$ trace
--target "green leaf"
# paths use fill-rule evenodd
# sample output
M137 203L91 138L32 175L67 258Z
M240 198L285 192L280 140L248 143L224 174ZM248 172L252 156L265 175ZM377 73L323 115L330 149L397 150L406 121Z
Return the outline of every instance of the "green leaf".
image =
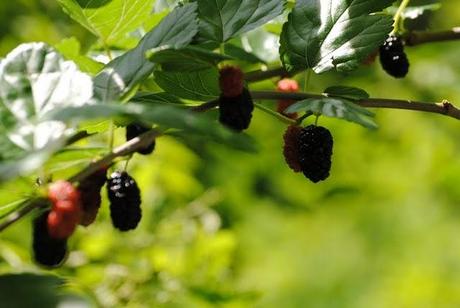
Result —
M220 92L218 82L219 75L216 68L194 72L181 73L157 71L154 74L155 80L160 87L165 91L173 94L181 98L199 101L205 101L215 99L219 96Z
M88 57L81 54L81 46L79 41L75 37L71 37L63 40L54 46L67 60L71 60L77 64L81 71L94 75L100 71L104 66L104 64L96 61Z
M217 66L218 63L222 61L232 59L231 57L212 52L198 47L189 46L181 49L169 49L157 51L152 50L147 53L149 60L157 64L161 64L162 70L167 71L176 71L181 72L205 70Z
M285 112L290 113L302 111L309 112L320 115L342 119L359 124L370 129L375 129L379 126L373 121L374 114L368 110L344 99L324 97L325 98L312 98L300 101L287 108Z
M220 42L225 42L231 38L254 29L264 24L282 14L285 4L285 0L217 0L213 1L205 0L194 0L198 5L199 9L200 25L199 39Z
M439 3L432 3L434 4L430 4L415 6L409 6L403 11L402 16L405 19L416 19L428 11L434 11L438 10L443 6ZM385 10L392 16L397 12L398 8L397 6L393 6Z
M0 301L3 307L14 307L18 308L35 307L39 306L45 308L52 308L58 306L60 299L60 289L64 284L64 280L56 276L46 275L47 276L26 273L24 274L6 274L0 276Z
M162 126L168 128L180 129L188 133L207 137L217 142L226 144L234 148L249 151L255 151L254 143L251 138L244 134L235 133L219 124L215 119L211 119L204 114L197 113L170 105L150 104L136 104L132 103L124 104L115 104L107 103L105 104L89 105L78 107L70 107L57 109L50 112L47 116L49 120L65 121L76 118L80 120L84 120L102 118L113 118L117 120L139 120L148 123L154 123Z
M59 141L69 130L69 125L53 121L41 122L41 117L49 111L60 106L78 106L88 103L92 97L92 82L89 76L79 71L73 62L66 61L51 47L43 43L32 43L20 45L6 56L0 65L0 130L15 144L25 150L39 149L48 147L52 142Z
M380 14L371 14L380 11L392 4L394 0L319 0L315 1L307 0L298 0L295 7L288 17L288 21L284 25L280 40L281 45L280 50L281 59L285 67L289 70L302 70L311 68L318 74L335 68L339 71L349 71L358 67L363 59L379 47L392 29L392 17Z
M324 92L326 94L330 97L336 97L348 99L353 101L357 101L369 98L369 94L364 90L359 88L344 86L332 86L327 88Z
M187 46L198 31L198 24L196 18L196 4L188 4L177 8L167 16L152 30L145 35L136 48L113 60L94 78L95 94L104 101L118 100L121 97L129 92L153 72L155 64L147 60L146 56L146 52L151 49L160 47L178 49Z
M231 44L226 43L224 47L225 54L232 57L232 58L250 63L266 63L265 61L261 59L257 56L252 53L248 52L244 49L241 47L236 46L232 44Z
M184 105L185 103L173 95L165 92L157 93L143 92L139 92L129 101L133 102L149 104L165 104L180 105Z
M129 33L137 28L148 19L153 8L154 0L63 0L57 0L68 15L87 29L100 39L106 45L110 45L115 43Z

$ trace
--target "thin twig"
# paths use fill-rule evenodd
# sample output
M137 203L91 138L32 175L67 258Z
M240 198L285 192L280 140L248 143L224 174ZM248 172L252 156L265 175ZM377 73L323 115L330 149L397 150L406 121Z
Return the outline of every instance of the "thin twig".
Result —
M414 46L429 43L440 42L447 41L460 40L460 27L456 27L446 31L428 32L416 31L408 33L405 37L405 41L407 46Z
M2 231L29 213L36 208L41 207L45 204L43 199L28 199L30 200L25 201L24 206L20 209L19 210L12 213L5 218L0 224L0 232Z

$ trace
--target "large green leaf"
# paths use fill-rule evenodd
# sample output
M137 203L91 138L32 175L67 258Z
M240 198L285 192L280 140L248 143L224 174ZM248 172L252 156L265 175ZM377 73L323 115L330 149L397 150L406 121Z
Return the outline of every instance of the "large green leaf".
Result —
M90 105L79 107L70 107L57 109L50 112L47 116L49 120L66 121L72 119L84 120L102 118L112 118L122 120L140 120L148 123L157 124L167 128L179 129L189 134L204 136L209 138L217 142L226 144L232 147L248 151L254 151L254 142L247 135L235 133L219 124L218 122L204 114L193 112L182 107L177 107L172 105L154 104L137 104L133 103L123 104L117 104L108 103L104 104Z
M339 71L348 71L357 67L363 59L378 48L385 39L391 30L393 22L391 16L380 14L371 14L380 11L392 4L395 0L298 0L294 9L289 15L288 20L285 24L280 39L280 54L283 63L288 70L312 68L317 74L335 68Z
M223 55L204 49L192 46L190 46L180 49L169 49L157 51L153 50L150 53L149 60L155 63L161 64L162 70L183 72L186 71L196 71L208 69L216 66L220 61L232 59L232 57Z
M200 27L199 38L205 40L220 42L224 42L233 37L256 28L264 24L282 14L286 0L215 0L211 1L207 0L194 0L199 5Z
M167 16L152 30L145 35L136 48L113 60L94 79L95 94L104 101L116 100L131 90L138 84L151 74L156 65L146 59L146 52L151 49L160 47L165 48L173 48L178 49L187 46L198 31L198 23L196 19L196 4L188 4L177 8Z
M155 80L160 87L167 92L172 93L181 98L200 101L205 101L214 99L218 97L220 93L218 82L219 75L216 68L194 72L183 72L185 73L156 71L154 75L155 76Z
M49 111L61 106L78 106L86 104L91 100L93 93L91 77L79 71L73 62L66 61L51 47L43 43L22 44L12 51L0 64L0 131L4 134L15 144L25 150L29 150L46 148L52 143L60 140L68 131L69 126L64 123L53 121L42 121L42 116Z
M346 86L331 86L324 90L324 93L331 97L338 97L347 99L357 101L369 98L369 95L365 90L358 88Z
M144 22L148 19L153 7L155 0L63 0L57 0L68 15L78 22L103 41L102 42L106 45L114 44L128 33L136 29Z
M373 129L377 128L377 124L373 121L374 113L345 99L325 97L323 98L312 98L300 101L292 105L286 109L286 113L290 113L302 111L308 111L318 115L322 115L342 119L359 124L367 128Z
M104 64L96 61L87 56L81 54L81 46L79 41L75 37L71 37L63 40L56 45L55 44L55 48L68 60L75 62L82 71L94 75L100 71L104 66Z

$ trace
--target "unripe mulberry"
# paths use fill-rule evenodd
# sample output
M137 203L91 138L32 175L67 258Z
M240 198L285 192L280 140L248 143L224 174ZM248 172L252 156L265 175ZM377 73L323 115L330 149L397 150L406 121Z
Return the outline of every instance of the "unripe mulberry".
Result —
M219 99L219 121L226 126L237 131L241 131L248 128L250 124L251 119L254 106L250 93L245 87L241 94L237 96L233 97L228 97L222 94Z
M408 72L409 68L409 62L407 57L404 51L404 47L401 38L394 36L389 36L382 46L380 48L380 62L384 70L390 75L396 78L402 78L406 76Z
M136 228L141 218L141 212L140 203L141 205L140 191L134 179L125 172L119 172L117 171L112 174L107 184L108 197L110 202L110 211L112 222L115 228L119 229L121 231L127 231Z
M107 169L105 168L101 168L85 179L86 180L81 181L78 187L81 196L82 214L80 222L80 225L87 226L94 222L101 204L101 189L105 183L107 179L106 175Z
M49 214L47 218L47 227L48 233L51 238L58 239L66 239L72 235L75 230L80 218L79 216L74 215L74 213L64 213L57 211L52 210Z
M331 165L331 160L333 144L333 139L329 130L321 126L309 125L301 130L299 137L299 161L304 175L313 182L315 183L325 179L329 176Z
M63 180L59 180L49 185L48 190L48 197L54 205L59 201L69 201L73 202L78 203L79 199L79 194L76 188L69 182Z
M48 233L47 222L50 211L48 211L43 213L33 220L33 235L32 246L34 258L39 264L49 267L56 267L62 264L67 254L67 239L60 239L52 238Z
M126 140L130 140L150 130L151 129L147 126L141 123L137 122L134 122L127 125L126 130ZM137 153L145 155L151 154L153 151L155 147L155 140L152 140L152 143L145 147L137 150Z
M299 141L300 135L302 128L298 126L289 126L285 132L283 136L284 141L283 152L285 160L288 165L294 172L299 172L303 170L300 164L299 151Z
M221 91L222 95L226 97L234 97L239 96L243 92L244 84L244 74L239 67L233 66L227 66L220 69L219 74L219 84Z
M285 78L280 80L277 84L277 90L281 92L288 93L298 92L299 90L299 86L296 80L292 79ZM298 117L297 113L285 113L285 110L290 106L296 102L297 101L291 100L279 100L277 106L277 112L278 112L290 118L295 119Z

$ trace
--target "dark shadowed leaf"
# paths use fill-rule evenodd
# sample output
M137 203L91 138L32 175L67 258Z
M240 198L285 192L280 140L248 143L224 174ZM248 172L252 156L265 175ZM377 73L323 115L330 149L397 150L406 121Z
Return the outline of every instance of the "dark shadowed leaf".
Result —
M232 58L228 56L218 54L208 50L191 46L180 49L169 49L158 51L153 50L147 53L149 60L155 63L161 64L162 70L167 71L176 71L180 72L189 71L196 71L208 69L216 66L220 61L232 59Z
M338 97L357 101L369 98L369 94L364 90L359 88L344 86L332 86L323 91L325 92L324 93L331 97Z
M172 72L156 71L154 74L155 80L160 87L165 91L173 94L181 98L200 101L205 101L214 99L218 97L220 93L218 82L219 75L216 68L194 72L186 72L182 73L178 72Z

